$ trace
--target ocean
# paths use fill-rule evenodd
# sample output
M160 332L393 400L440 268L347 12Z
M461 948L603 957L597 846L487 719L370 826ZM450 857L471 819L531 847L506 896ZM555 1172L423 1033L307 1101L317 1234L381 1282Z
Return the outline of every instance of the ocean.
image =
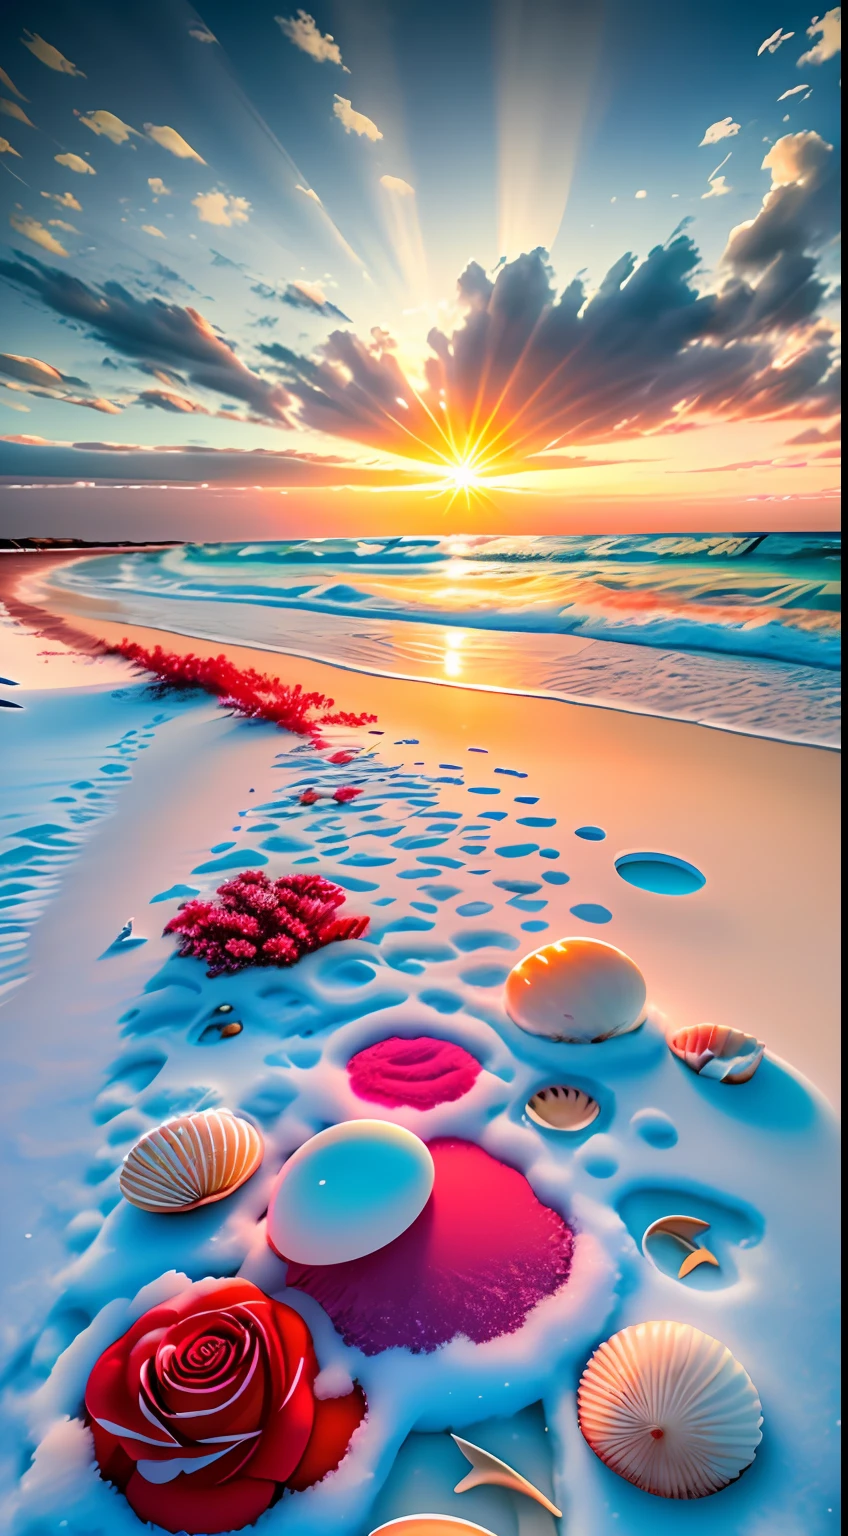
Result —
M831 747L839 744L841 624L841 540L833 534L683 534L632 536L414 536L202 544L84 559L59 567L50 576L51 584L93 600L103 618L314 659L361 671L454 686L529 694L677 719L782 740Z

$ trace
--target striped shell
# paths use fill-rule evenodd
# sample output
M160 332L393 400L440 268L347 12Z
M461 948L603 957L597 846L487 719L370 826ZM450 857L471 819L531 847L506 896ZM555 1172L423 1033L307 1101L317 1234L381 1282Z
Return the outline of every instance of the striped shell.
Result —
M765 1046L753 1036L721 1025L704 1024L691 1027L675 1033L669 1040L670 1050L691 1069L700 1075L733 1084L746 1082L753 1076L763 1058Z
M600 1106L589 1094L575 1087L554 1085L539 1090L527 1103L526 1112L531 1119L546 1129L575 1133L585 1129L595 1120L600 1111Z
M185 1212L225 1197L247 1181L261 1164L264 1150L263 1138L253 1125L226 1109L213 1109L175 1118L144 1135L125 1157L119 1180L121 1192L129 1202L146 1211L157 1213Z
M617 1474L648 1492L664 1498L691 1499L715 1493L737 1478L753 1460L761 1440L762 1404L747 1372L722 1343L688 1325L670 1321L654 1321L626 1327L601 1345L589 1361L578 1388L578 1415L582 1433L599 1458Z

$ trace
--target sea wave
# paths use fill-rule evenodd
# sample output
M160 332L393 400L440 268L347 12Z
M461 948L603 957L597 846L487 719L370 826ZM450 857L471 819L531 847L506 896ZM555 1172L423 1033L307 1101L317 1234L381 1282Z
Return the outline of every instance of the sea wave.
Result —
M783 739L831 746L838 743L840 632L839 540L829 536L684 535L635 538L397 538L198 545L77 560L54 570L50 581L105 618L319 660L358 670L457 686L500 689L655 714Z

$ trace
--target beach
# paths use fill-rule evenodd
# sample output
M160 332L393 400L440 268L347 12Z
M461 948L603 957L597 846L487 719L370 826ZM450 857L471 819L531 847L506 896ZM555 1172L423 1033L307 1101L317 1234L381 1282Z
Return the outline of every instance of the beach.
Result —
M270 1291L284 1282L270 1270L263 1220L273 1167L306 1133L363 1111L344 1084L344 1060L385 1032L452 1039L477 1054L485 1069L468 1099L432 1111L427 1134L468 1136L518 1168L556 1209L578 1211L585 1232L569 1300L496 1347L488 1375L454 1343L441 1354L438 1379L414 1356L405 1373L402 1413L387 1363L340 1344L320 1310L304 1298L321 1357L361 1380L378 1423L399 1416L387 1450L365 1441L344 1476L270 1512L268 1529L296 1536L331 1529L360 1536L407 1508L402 1457L387 1480L388 1464L404 1434L432 1421L431 1393L456 1392L453 1426L476 1425L485 1444L541 1399L568 1470L570 1516L588 1536L605 1536L612 1513L628 1532L684 1533L687 1507L648 1499L605 1471L572 1430L565 1393L544 1383L553 1358L569 1381L601 1332L648 1215L682 1203L710 1220L722 1270L683 1288L657 1271L616 1302L616 1324L669 1314L716 1333L745 1361L767 1403L772 1454L722 1497L737 1524L783 1511L811 1536L830 1529L832 1392L827 1380L810 1384L805 1361L825 1350L832 1305L830 1264L838 1065L838 753L607 708L391 678L97 618L81 601L31 603L32 556L17 567L0 565L17 626L4 695L24 707L8 714L10 847L30 847L35 890L14 896L5 1012L10 1087L2 1140L8 1183L4 1282L10 1380L29 1417L28 1446L41 1442L34 1473L8 1504L9 1529L30 1536L40 1520L70 1510L73 1534L118 1518L74 1433L74 1379L94 1362L105 1314L122 1297L161 1295L160 1274L237 1273ZM347 911L371 918L365 938L308 955L268 994L266 971L204 981L196 961L176 959L163 925L190 892L206 894L247 864L277 875L306 864L344 885ZM505 1021L499 998L510 965L538 944L574 933L618 945L644 972L650 1008L644 1027L607 1044L569 1047L532 1039ZM216 1102L235 1104L265 1130L269 1166L230 1201L181 1220L142 1216L118 1198L121 1157L141 1132L169 1115ZM374 726L330 728L325 751L262 722L239 720L204 693L159 693L123 659L96 652L125 638L183 654L218 655L329 695L340 709L377 715ZM578 1081L601 1100L603 1118L566 1169L549 1141L541 1154L519 1110L527 1094L562 1071L563 1049ZM749 1088L706 1085L670 1057L664 1035L709 1020L758 1036L768 1056ZM701 888L679 898L628 885L614 861L640 849L678 856L706 877ZM198 1051L199 1031L223 997L246 1024L240 1039ZM518 1536L485 1502L452 1502L452 1463L438 1464L439 1503ZM350 804L298 805L302 792L359 783L363 795ZM540 1457L538 1480L555 1494L543 1432L528 1419L525 1460ZM420 1131L423 1114L402 1109L380 1113ZM361 1492L371 1478L384 1488L370 1516ZM123 1504L115 1535L139 1528ZM13 1430L8 1475L14 1481L20 1429Z

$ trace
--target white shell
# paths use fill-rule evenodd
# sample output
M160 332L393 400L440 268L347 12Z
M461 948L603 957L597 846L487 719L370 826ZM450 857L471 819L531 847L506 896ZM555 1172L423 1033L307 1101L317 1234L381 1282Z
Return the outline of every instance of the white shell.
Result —
M753 1036L723 1025L704 1024L691 1027L675 1033L669 1040L669 1047L689 1068L700 1075L733 1084L745 1083L753 1076L763 1058L766 1046Z
M598 1347L585 1369L578 1390L578 1417L584 1437L603 1462L619 1475L646 1491L665 1498L690 1499L712 1494L737 1478L753 1460L761 1438L762 1413L758 1394L747 1372L722 1343L686 1324L669 1321L652 1321L624 1328Z
M249 1179L261 1163L264 1150L263 1138L253 1125L226 1109L214 1109L174 1118L143 1136L125 1157L119 1179L122 1194L129 1202L146 1211L158 1213L185 1212L225 1197Z
M386 1121L363 1119L333 1125L306 1140L285 1163L273 1187L267 1218L267 1237L272 1247L282 1258L311 1266L343 1263L379 1250L404 1232L419 1217L431 1195L435 1176L433 1157L424 1142L410 1130Z
M541 947L524 958L510 971L505 988L505 1005L510 1018L526 1032L570 1043L589 1043L602 1041L637 1028L643 1022L647 991L641 972L631 959L620 950L602 941L582 938L565 938Z
M553 1085L537 1091L526 1104L526 1112L531 1119L546 1129L576 1133L588 1127L597 1118L601 1107L589 1094L575 1087L559 1085Z
M496 1536L491 1530L460 1518L438 1514L424 1514L400 1516L371 1531L370 1536Z

